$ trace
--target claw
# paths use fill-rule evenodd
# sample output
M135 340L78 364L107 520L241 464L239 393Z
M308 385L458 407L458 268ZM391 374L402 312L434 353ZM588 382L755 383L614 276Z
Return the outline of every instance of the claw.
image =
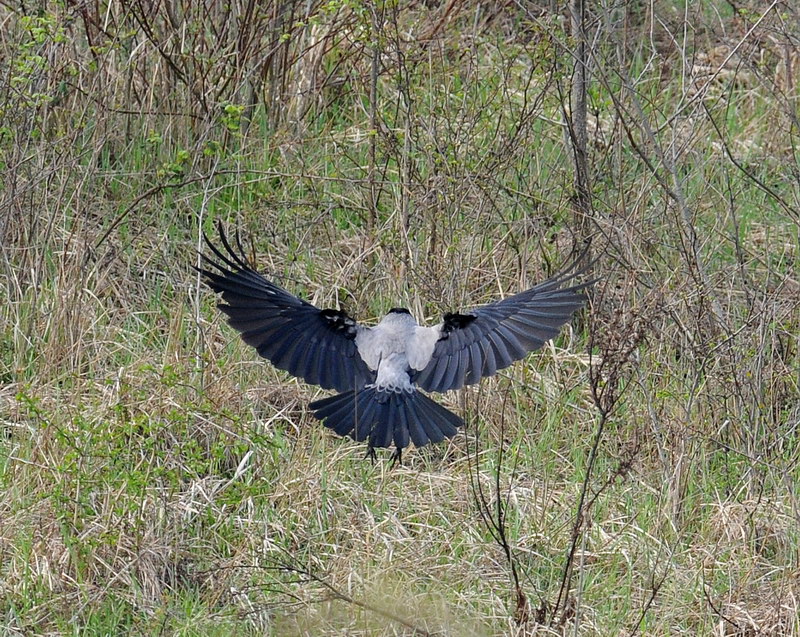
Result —
M394 468L397 464L402 466L402 449L397 447L392 454L390 459L391 461L390 468Z
M368 459L372 460L373 465L377 460L377 455L374 448L370 445L368 445L366 453L364 457L365 460Z

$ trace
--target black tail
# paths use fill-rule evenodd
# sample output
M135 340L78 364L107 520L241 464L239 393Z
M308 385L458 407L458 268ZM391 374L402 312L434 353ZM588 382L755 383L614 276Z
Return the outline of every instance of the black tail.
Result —
M323 424L343 436L348 435L358 441L368 440L370 448L391 446L392 442L398 450L402 450L412 441L417 448L432 442L439 442L456 434L458 428L464 424L462 419L418 391L406 392L380 391L373 387L367 387L357 392L347 392L313 402L309 406L316 418L322 420Z

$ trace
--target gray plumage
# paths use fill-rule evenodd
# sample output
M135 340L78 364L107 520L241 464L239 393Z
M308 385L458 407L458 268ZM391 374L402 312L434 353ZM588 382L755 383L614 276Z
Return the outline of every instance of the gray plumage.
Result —
M216 270L200 268L206 283L225 300L218 307L227 315L229 324L240 332L243 340L276 366L312 384L338 391L338 395L311 402L310 407L315 416L338 434L367 442L370 448L396 446L396 457L411 441L418 447L454 436L463 420L418 391L444 392L475 383L512 364L557 335L560 328L587 299L579 292L592 283L565 285L585 271L577 267L579 260L559 275L514 296L476 308L466 314L446 314L440 325L421 327L406 309L394 308L374 327L362 326L341 310L321 309L294 296L256 272L245 260L240 243L234 251L220 225L219 231L224 253L204 237L218 261L202 256L204 262Z

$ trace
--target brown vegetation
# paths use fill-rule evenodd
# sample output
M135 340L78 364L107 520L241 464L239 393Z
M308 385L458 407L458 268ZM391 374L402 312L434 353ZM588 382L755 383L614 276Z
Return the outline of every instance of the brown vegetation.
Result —
M657 3L585 7L582 21L554 3L492 2L129 2L5 4L0 9L0 459L0 631L4 634L261 634L356 635L633 634L798 635L800 516L798 474L800 284L797 273L800 178L797 157L800 16L792 3ZM316 392L257 360L225 325L192 269L202 231L220 219L240 228L258 267L293 291L368 320L401 303L426 320L514 292L552 273L590 234L598 281L589 308L554 344L480 386L442 399L468 418L468 429L450 444L410 452L403 467L362 462L362 448L324 432L305 410ZM586 65L585 101L574 83L576 63Z

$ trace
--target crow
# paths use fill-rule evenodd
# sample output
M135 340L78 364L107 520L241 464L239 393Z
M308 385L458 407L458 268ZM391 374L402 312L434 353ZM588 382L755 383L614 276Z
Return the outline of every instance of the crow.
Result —
M584 273L588 266L579 267L582 257L555 276L523 292L463 313L445 313L440 324L430 327L419 325L407 308L393 308L373 327L362 326L342 310L319 308L299 298L262 276L247 262L237 234L237 250L233 249L220 223L219 232L224 252L203 235L216 260L200 254L206 267L197 268L210 288L223 296L218 308L228 316L228 323L241 334L243 340L271 363L308 383L340 393L309 403L314 416L339 435L367 442L367 454L374 458L374 449L395 446L393 460L400 461L402 452L412 441L417 448L453 437L465 421L421 392L445 392L471 385L513 364L557 335L561 327L587 300L581 292L595 281L566 285Z

